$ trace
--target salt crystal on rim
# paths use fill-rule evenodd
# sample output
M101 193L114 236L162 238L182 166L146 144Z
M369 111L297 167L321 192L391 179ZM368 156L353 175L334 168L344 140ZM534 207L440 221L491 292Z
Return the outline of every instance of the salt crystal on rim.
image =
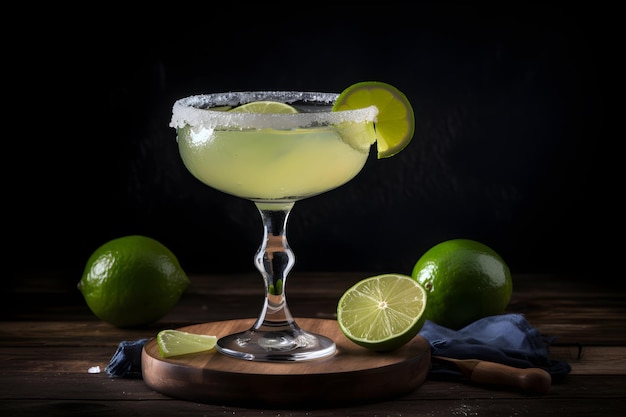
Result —
M260 91L258 92L232 92L189 96L178 100L174 103L170 127L181 128L187 125L194 127L200 126L208 128L222 127L252 128L260 129L267 128L283 129L304 128L313 126L330 125L346 122L375 122L378 111L378 107L374 106L353 110L287 114L262 114L207 110L207 108L218 106L236 106L255 101L272 100L290 104L298 101L331 106L337 98L339 94L332 93L273 91Z

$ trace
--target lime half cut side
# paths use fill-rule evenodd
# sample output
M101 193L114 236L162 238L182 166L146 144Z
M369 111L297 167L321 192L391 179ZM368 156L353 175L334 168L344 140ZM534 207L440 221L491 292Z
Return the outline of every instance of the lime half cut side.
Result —
M355 284L344 293L338 302L337 311L337 318L339 327L346 337L358 345L377 351L389 351L397 349L408 342L419 333L425 321L426 292L420 284L409 276L390 273L366 278Z
M411 105L405 94L392 85L386 83L373 81L368 81L355 84L345 89L338 97L333 106L333 111L351 110L374 106L378 108L378 113L375 128L378 158L385 158L395 155L406 147L413 137L415 129L415 116Z
M166 358L212 350L215 346L217 342L217 337L213 335L206 335L196 334L178 330L167 329L160 331L157 335L157 343L159 351L162 357Z

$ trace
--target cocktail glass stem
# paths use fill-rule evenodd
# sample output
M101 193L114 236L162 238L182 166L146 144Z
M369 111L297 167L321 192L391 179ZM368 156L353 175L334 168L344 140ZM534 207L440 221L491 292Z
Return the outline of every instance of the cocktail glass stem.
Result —
M295 262L295 256L288 243L286 233L288 217L295 203L265 203L257 202L256 205L262 217L264 234L262 243L255 256L255 264L263 277L265 285L265 298L261 312L253 326L246 331L219 338L216 348L224 354L242 359L264 361L293 361L314 359L329 356L335 352L335 343L327 337L305 331L298 326L289 310L285 291L288 274Z
M287 275L295 263L295 257L287 241L286 232L287 222L293 203L276 210L257 206L261 214L264 228L263 241L256 254L255 261L256 268L260 271L265 283L266 300L263 310L254 327L256 329L281 329L286 327L290 329L296 326L288 308L285 295L285 287Z

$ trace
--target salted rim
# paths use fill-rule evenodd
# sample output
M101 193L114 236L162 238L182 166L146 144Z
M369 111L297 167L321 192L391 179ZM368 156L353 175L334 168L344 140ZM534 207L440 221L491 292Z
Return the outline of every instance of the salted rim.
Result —
M285 103L304 102L332 105L340 94L334 93L281 91L248 91L244 92L230 92L196 95L191 96L177 100L173 105L172 118L169 126L173 128L181 128L187 125L194 127L199 126L210 128L220 127L245 129L250 128L261 129L265 128L288 129L338 124L344 122L375 122L378 111L377 107L373 106L352 110L315 112L311 113L277 114L261 114L206 110L207 107L223 106L227 105L236 106L254 101L273 100Z

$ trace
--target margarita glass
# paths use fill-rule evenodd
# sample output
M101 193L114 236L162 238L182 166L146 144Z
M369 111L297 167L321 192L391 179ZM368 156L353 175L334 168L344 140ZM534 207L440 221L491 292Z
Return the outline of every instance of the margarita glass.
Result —
M379 110L375 105L354 110L332 111L332 107L339 94L310 92L262 91L258 92L233 92L190 96L174 102L171 126L176 129L179 151L186 168L200 181L217 190L252 201L259 210L263 224L263 240L253 260L265 283L265 298L261 312L252 327L245 331L220 338L215 346L219 352L236 358L259 361L298 361L326 357L336 352L335 343L327 337L301 329L290 313L285 292L287 275L295 263L295 257L287 241L287 220L295 202L337 188L354 178L366 164L371 144L375 142L374 122ZM246 103L257 103L244 111Z

